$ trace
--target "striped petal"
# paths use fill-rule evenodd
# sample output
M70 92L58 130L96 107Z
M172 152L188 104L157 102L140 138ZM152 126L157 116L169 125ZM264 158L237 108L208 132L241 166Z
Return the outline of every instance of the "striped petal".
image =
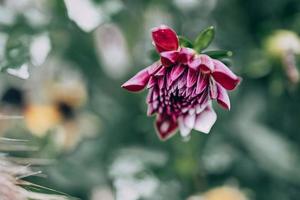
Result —
M138 92L144 89L147 84L150 77L149 73L147 68L144 69L136 74L136 75L123 84L121 87L127 89L129 91L134 92Z
M174 81L184 72L185 68L183 65L179 65L172 67L171 74L171 80Z
M220 105L224 108L230 110L230 100L227 92L221 85L217 83L217 88L218 92L217 101L219 104Z
M190 69L188 70L187 79L187 86L188 88L193 86L197 81L198 76L198 72L194 71L196 70Z

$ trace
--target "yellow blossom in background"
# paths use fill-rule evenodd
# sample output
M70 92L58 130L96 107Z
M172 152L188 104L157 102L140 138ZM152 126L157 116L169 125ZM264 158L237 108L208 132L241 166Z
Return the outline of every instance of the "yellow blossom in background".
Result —
M30 131L34 134L38 136L44 136L47 132L48 131L56 126L61 120L61 116L56 107L49 105L30 105L26 107L24 112L25 120L26 125Z
M238 189L233 187L223 186L225 187L219 187L212 189L208 191L202 195L198 196L193 196L187 199L188 200L248 200L248 199L245 194Z

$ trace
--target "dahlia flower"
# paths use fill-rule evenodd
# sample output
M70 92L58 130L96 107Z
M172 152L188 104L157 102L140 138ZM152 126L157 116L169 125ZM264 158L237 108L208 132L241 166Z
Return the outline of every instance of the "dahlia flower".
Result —
M167 139L175 133L179 129L182 136L185 137L189 135L192 129L205 133L209 133L216 120L217 116L211 105L211 100L216 100L224 109L230 109L230 102L227 91L235 89L241 79L234 74L231 70L220 61L212 58L206 54L200 53L193 49L179 44L179 38L173 29L163 25L152 30L152 35L153 43L161 58L150 66L142 70L129 80L122 85L122 87L132 92L138 92L147 87L148 91L147 103L148 105L148 115L157 114L155 125L159 138L163 140Z

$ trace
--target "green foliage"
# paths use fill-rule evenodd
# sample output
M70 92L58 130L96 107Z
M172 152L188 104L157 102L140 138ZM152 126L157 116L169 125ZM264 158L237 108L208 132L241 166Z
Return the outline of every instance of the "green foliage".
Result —
M201 52L208 47L214 38L215 32L215 30L213 26L211 26L202 31L200 33L196 38L194 44L194 49L199 53Z
M179 42L180 46L191 48L195 47L194 46L192 42L187 38L183 36L179 36Z
M206 51L202 53L205 54L211 57L211 58L218 59L230 57L234 54L230 51L222 50L215 50L213 51Z

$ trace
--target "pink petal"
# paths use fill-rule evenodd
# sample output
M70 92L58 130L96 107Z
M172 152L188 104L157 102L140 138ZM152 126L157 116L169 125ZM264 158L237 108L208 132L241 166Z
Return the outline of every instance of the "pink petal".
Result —
M174 81L184 72L185 68L183 65L176 65L178 66L173 66L171 72L171 80Z
M133 92L137 92L143 90L147 84L150 77L149 73L148 72L148 68L145 68L139 72L134 76L122 85L121 87L127 89L129 91Z
M217 118L217 116L215 112L212 108L210 104L209 106L205 107L207 108L199 114L197 115L195 124L194 129L201 132L205 133L209 133Z
M155 89L151 88L150 88L147 95L146 102L148 103L152 102L153 90Z
M149 104L148 105L147 112L147 116L150 116L154 114L155 112L155 110L152 103L151 103Z
M196 70L190 69L188 70L187 79L187 87L191 87L196 83L198 76L198 72L194 71Z
M173 83L171 77L171 73L172 72L168 71L166 76L167 88L171 88L170 87L172 84Z
M211 99L216 99L218 95L217 84L213 79L210 79L209 82L209 92Z
M151 76L148 82L147 89L152 88L156 83L156 78L153 76Z
M177 61L179 53L178 51L165 51L160 53L161 59L162 64L166 67L167 67L173 64Z
M204 91L201 95L199 99L197 100L200 105L202 106L206 105L205 108L207 105L209 100L208 95L208 91Z
M180 89L186 86L187 80L187 74L186 76L187 72L183 72L185 73L179 78L177 83L178 89Z
M163 140L165 140L169 138L175 134L178 126L177 122L170 116L166 115L158 115L156 121L155 126L156 124L156 130L160 139Z
M227 92L221 85L217 83L217 88L218 92L217 101L223 108L230 110L230 100Z
M240 78L233 73L230 69L221 62L217 60L213 60L214 62L214 66L215 68L212 74L212 75L216 81L222 85L225 89L229 90L233 90L239 84L240 80Z
M166 72L166 67L162 66L155 74L154 76L164 76Z
M184 122L185 126L191 129L193 128L195 123L196 117L195 113L191 114L188 113L188 114L184 116Z
M188 128L185 124L183 118L183 116L179 116L181 117L178 117L178 126L180 131L180 135L183 137L187 137L190 133L191 132L191 128Z
M164 86L165 78L166 77L162 76L158 78L158 83L159 89L162 89Z
M195 54L194 50L189 48L182 47L180 50L178 58L178 62L185 64L188 64L191 60Z
M205 90L208 85L208 76L201 73L199 73L198 76L196 91L196 94L200 94L201 93Z
M155 74L158 70L160 70L162 66L160 62L158 61L154 63L147 68L148 69L148 73L151 75Z
M191 60L188 64L189 67L195 70L198 70L201 63L201 59L197 56L197 58L195 55L194 59Z
M199 57L201 61L201 65L200 63L199 67L201 71L201 72L205 73L209 73L213 71L214 69L214 64L212 60L209 56L203 54L199 56Z
M178 38L177 35L174 30L164 25L162 25L153 29L152 30L152 38L155 46L158 52L162 52L167 51L177 50L179 46Z

